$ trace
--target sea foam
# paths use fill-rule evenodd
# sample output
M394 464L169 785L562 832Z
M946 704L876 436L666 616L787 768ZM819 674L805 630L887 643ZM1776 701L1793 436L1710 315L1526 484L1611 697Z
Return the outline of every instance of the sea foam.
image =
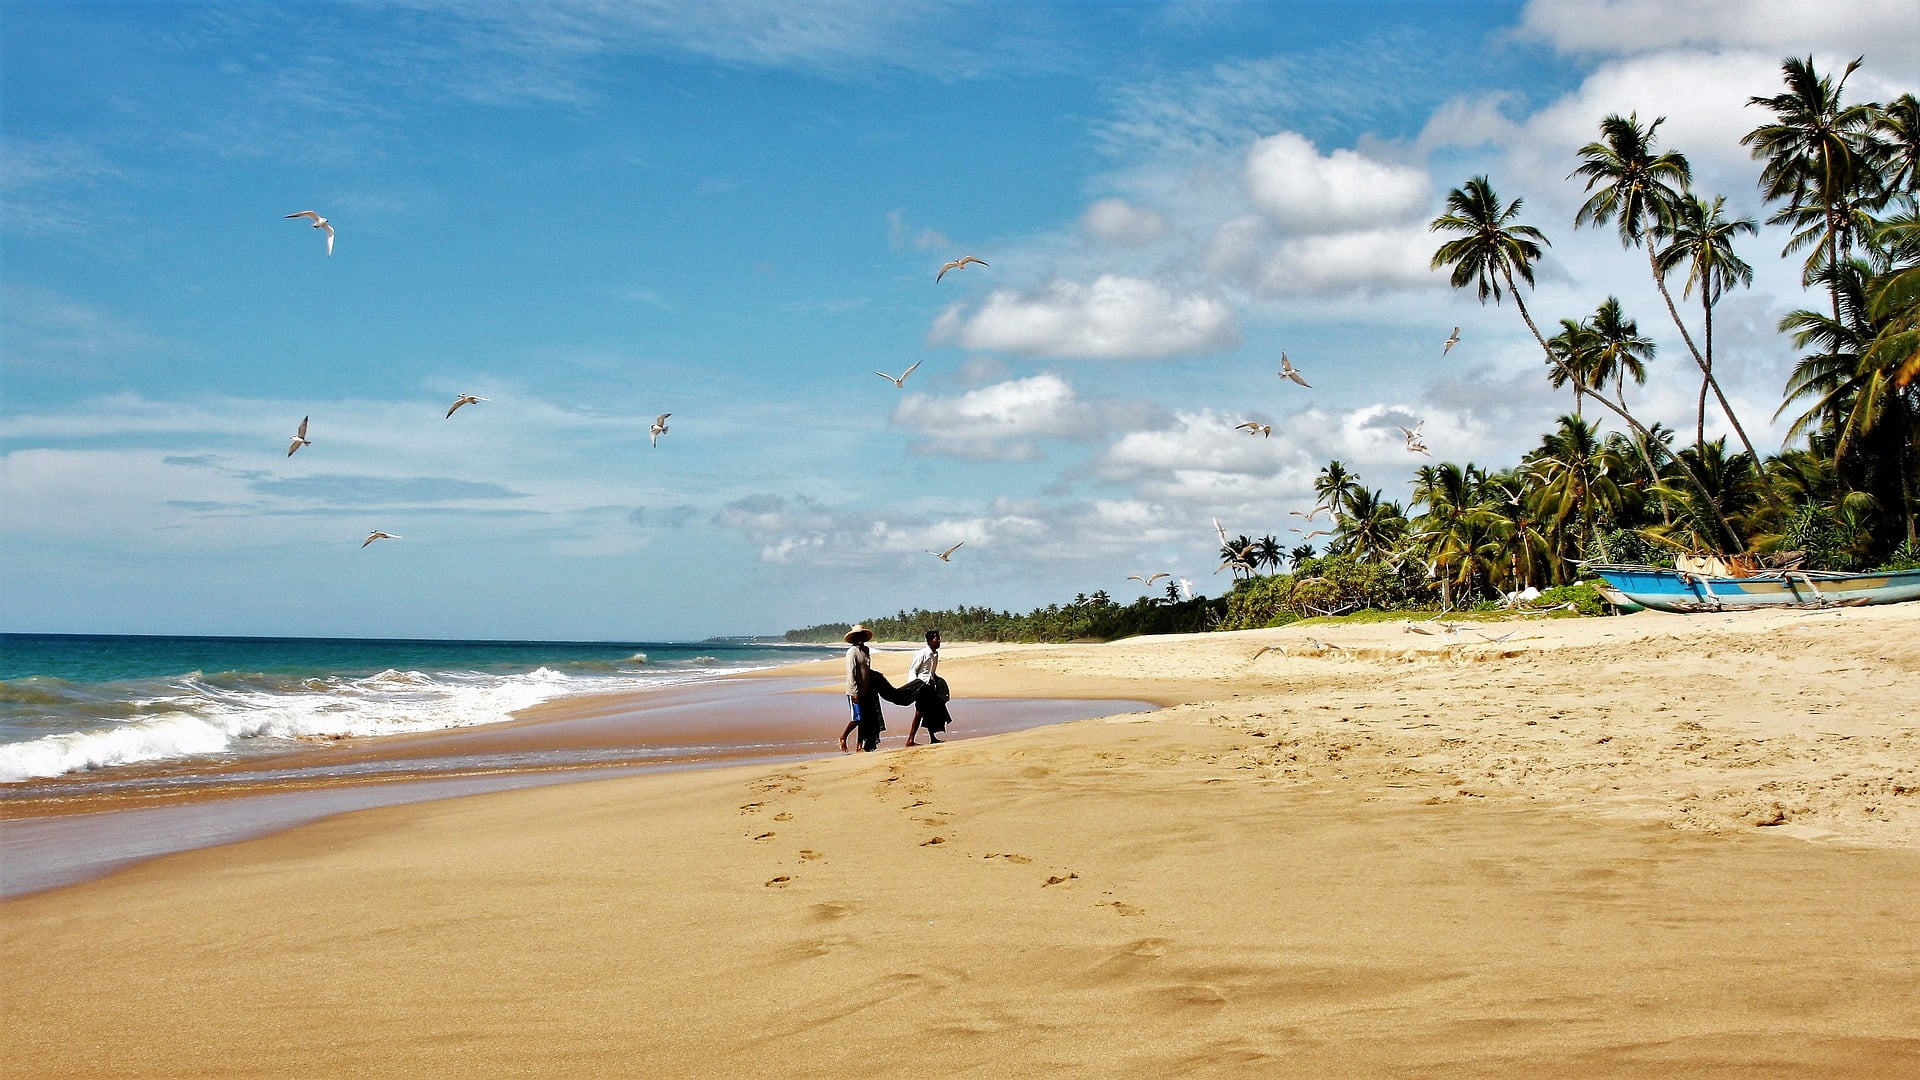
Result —
M509 720L515 711L563 695L587 692L627 692L700 677L705 671L692 668L669 674L609 673L581 679L547 667L509 675L389 670L361 678L275 679L224 673L210 678L196 672L151 689L133 701L135 715L125 719L92 718L69 729L0 745L0 784L145 762L283 748L290 740L381 736L488 724Z

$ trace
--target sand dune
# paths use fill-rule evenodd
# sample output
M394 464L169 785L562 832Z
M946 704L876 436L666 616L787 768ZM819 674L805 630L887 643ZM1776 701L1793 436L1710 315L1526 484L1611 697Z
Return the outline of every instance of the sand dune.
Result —
M1506 643L1432 640L1394 625L1280 630L1067 647L949 647L962 736L966 694L1107 694L1169 702L1161 712L885 753L580 784L354 814L246 844L170 857L99 882L0 904L6 994L0 1051L15 1075L1260 1076L1894 1076L1920 1062L1920 926L1910 915L1920 888L1920 608L1530 623Z

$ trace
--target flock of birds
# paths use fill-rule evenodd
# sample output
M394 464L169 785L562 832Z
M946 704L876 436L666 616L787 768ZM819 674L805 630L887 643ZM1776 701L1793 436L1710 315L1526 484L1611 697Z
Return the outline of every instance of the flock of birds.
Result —
M1254 545L1234 546L1217 517L1212 520L1226 558L1213 572L1231 568L1251 570ZM312 228L325 232L327 257L333 255L336 231L328 219L312 209L285 215L289 219L310 219ZM1278 376L1306 389L1312 386L1283 349ZM1425 422L1421 420L1412 428L1401 427L1408 451L1431 456L1421 434ZM975 265L986 267L990 264L974 255L965 255L942 264L936 274L936 285L947 273ZM287 457L312 444L308 434L311 416L303 417L288 446ZM660 413L649 427L649 445L657 449L659 437L667 433L670 413ZM879 371L873 372L900 390L924 361L916 361L897 376ZM1235 429L1270 439L1273 425L1249 420L1236 425ZM449 419L464 406L491 400L477 395L461 394L452 403L443 417ZM1130 574L1127 580L1140 581L1148 589L1161 579L1173 576L1168 571L1159 571L1148 575ZM925 549L927 553L948 564L964 540L941 550ZM363 540L362 549L381 539L403 539L399 536L376 528ZM1443 343L1443 356L1461 341L1460 327L1455 326ZM1296 528L1290 530L1307 540L1332 534L1326 529L1308 531ZM1310 522L1329 507L1317 504L1310 512L1290 511Z

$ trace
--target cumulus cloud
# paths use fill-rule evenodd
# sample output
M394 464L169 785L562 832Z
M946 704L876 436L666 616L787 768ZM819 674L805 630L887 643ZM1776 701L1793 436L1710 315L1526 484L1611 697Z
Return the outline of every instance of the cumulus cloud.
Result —
M1081 219L1082 228L1091 237L1099 241L1131 247L1147 244L1159 238L1166 230L1166 219L1159 213L1149 208L1140 207L1116 196L1096 201L1086 210Z
M930 339L936 342L1040 356L1099 359L1154 358L1221 349L1236 341L1231 307L1217 297L1198 292L1176 295L1158 282L1105 273L1089 284L1058 279L1030 293L996 290L974 312L968 314L961 304L948 309L936 320Z
M1119 405L1082 401L1065 378L1050 373L993 384L950 398L910 392L895 409L892 421L922 436L909 448L915 453L940 454L978 461L1001 460L1031 460L1041 456L1036 440L1042 438L1091 439L1104 430L1109 418L1135 411Z
M1349 149L1337 149L1323 156L1309 140L1294 132L1284 132L1258 140L1246 154L1245 181L1251 202L1288 233L1326 233L1375 226L1419 214L1427 208L1431 186L1423 170L1375 159Z
M1408 224L1322 235L1285 237L1258 215L1244 215L1223 224L1214 235L1204 258L1209 269L1260 293L1272 296L1324 294L1370 287L1430 286L1436 279L1428 264L1434 244L1422 226Z

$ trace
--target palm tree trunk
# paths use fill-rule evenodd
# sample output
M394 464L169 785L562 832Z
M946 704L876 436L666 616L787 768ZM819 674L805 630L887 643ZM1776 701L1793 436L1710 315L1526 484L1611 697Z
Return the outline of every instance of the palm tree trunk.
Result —
M1703 377L1698 397L1696 429L1696 445L1704 445L1704 417L1708 392L1711 382L1712 333L1710 291L1703 287L1702 291L1703 303L1703 319L1706 362L1704 366Z
M1676 454L1672 459L1702 498L1723 534L1731 543L1730 554L1745 550L1746 545L1720 508L1718 501L1691 467ZM1508 288L1524 321L1550 361L1561 369L1571 381L1577 382L1575 375L1555 356L1528 311L1509 271L1504 274ZM1602 396L1598 396L1595 401L1616 413L1635 434L1651 443L1652 433L1627 411Z
M1710 359L1696 347L1679 314L1675 303L1660 271L1654 246L1650 242L1646 246L1656 286L1691 355L1702 371L1704 380L1712 389L1721 408L1749 456L1758 466L1760 459L1712 373ZM1707 291L1707 283L1702 281L1703 296ZM1702 421L1699 442L1704 442Z

